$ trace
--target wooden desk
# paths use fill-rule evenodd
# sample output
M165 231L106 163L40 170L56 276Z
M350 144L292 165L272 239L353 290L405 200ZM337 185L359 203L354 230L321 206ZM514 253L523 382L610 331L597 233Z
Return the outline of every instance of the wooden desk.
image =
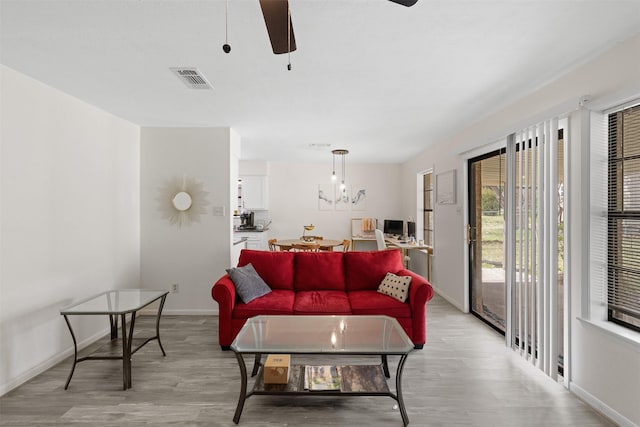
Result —
M343 244L343 240L321 239L317 239L313 241L309 242L299 239L285 239L281 240L279 239L275 241L275 245L284 248L290 248L293 244L304 245L313 245L318 244L322 247L327 247L331 252L335 246L339 246Z
M351 239L352 241L352 250L357 250L357 242L376 242L376 240L375 235L353 235Z
M430 275L431 268L430 263L430 258L433 253L433 247L426 245L421 245L417 243L411 243L394 238L389 238L385 237L385 242L391 246L396 247L400 249L402 253L403 259L406 257L409 250L425 250L427 253L427 280L430 281L431 280Z

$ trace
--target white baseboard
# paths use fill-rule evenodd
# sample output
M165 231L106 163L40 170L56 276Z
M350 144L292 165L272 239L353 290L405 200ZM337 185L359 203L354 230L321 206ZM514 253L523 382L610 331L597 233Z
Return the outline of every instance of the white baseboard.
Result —
M622 427L638 427L638 425L633 422L607 405L585 390L573 382L569 383L569 390L592 407Z
M45 360L14 378L0 386L0 396L2 396L26 382L56 365L73 354L73 345L65 350ZM106 328L104 330L93 335L78 343L78 352L110 333L110 329ZM60 380L65 381L66 377ZM71 364L68 368L71 369Z
M167 309L163 310L162 314L165 315L219 315L218 307L214 309L209 309L205 310L199 309L200 310L184 309ZM144 309L139 311L138 314L145 315L151 315L155 316L157 313L157 308L151 308L149 309Z
M460 303L448 295L432 284L432 287L435 293L436 293L441 297L458 309L462 312L464 313L465 311L463 306L459 304Z

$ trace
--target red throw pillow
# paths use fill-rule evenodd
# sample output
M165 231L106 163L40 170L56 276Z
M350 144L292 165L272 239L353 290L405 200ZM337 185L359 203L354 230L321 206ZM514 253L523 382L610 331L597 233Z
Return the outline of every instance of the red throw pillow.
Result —
M384 250L365 252L344 252L346 275L346 283L347 291L376 290L388 272L396 273L403 269L402 257L399 249Z

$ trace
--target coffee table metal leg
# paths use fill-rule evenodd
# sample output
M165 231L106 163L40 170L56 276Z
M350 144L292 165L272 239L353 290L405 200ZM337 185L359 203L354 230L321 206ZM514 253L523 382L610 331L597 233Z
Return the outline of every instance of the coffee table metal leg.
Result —
M254 363L251 375L253 377L257 375L261 362L261 353L256 353L255 356Z
M247 372L246 367L243 356L239 353L235 353L239 365L241 377L241 389L240 393L237 407L234 415L233 422L238 425L241 414L243 410L244 403L246 398L247 384Z
M409 420L407 412L404 403L402 395L402 389L401 382L404 365L407 359L407 354L401 356L396 372L396 387L397 399L399 408L402 418L405 427L409 424Z
M388 367L388 362L387 355L381 355L382 362L382 366L384 374L386 378L390 378L390 373Z
M67 325L71 335L74 347L74 358L72 367L65 384L64 389L67 390L72 377L74 373L77 362L77 354L78 356L77 348L77 344L74 332L68 319L67 315L63 316Z

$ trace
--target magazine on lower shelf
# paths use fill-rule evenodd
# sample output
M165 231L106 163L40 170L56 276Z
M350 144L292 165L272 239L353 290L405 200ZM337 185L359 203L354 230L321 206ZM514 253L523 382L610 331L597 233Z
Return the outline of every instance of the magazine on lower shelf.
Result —
M339 366L324 365L319 365L313 366L309 365L305 367L305 389L312 391L333 391L341 389L340 368Z

